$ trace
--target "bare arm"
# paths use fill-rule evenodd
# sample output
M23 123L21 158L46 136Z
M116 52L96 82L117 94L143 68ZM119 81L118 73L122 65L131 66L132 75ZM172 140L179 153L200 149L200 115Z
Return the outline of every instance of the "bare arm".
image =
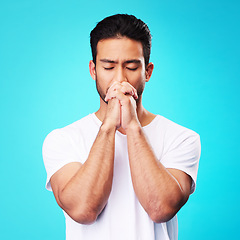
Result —
M171 219L186 202L188 199L190 192L192 180L190 176L180 170L172 169L166 169L156 158L152 149L145 136L138 118L136 110L136 103L132 95L126 93L123 88L119 87L115 92L110 88L107 95L107 99L116 98L120 101L121 107L121 127L124 129L127 136L130 167L133 185L136 194L141 204L150 217L155 222L165 222Z
M145 136L141 127L137 124L128 128L127 133L129 158L132 180L135 192L141 204L154 222L165 222L171 219L187 201L190 193L191 183L191 178L185 173L179 170L173 169L166 169L156 158Z
M70 163L66 165L54 174L51 179L51 185L57 202L62 209L71 217L76 221L83 224L89 224L95 221L97 217L101 212L106 204L111 191L113 174L115 137L115 134L118 118L111 116L118 116L119 106L117 106L118 102L115 98L109 105L108 112L92 147L88 157L84 164L76 163Z

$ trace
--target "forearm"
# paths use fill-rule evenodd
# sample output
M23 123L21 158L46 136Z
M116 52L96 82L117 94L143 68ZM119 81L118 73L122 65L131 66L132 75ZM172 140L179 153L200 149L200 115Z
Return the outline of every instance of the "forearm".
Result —
M141 204L153 221L158 222L164 222L170 220L177 212L186 200L179 184L177 181L161 163L157 160L155 155L150 145L147 140L145 135L140 125L135 125L128 129L127 128L128 149L131 173L133 185L136 194Z
M115 135L116 129L105 125L102 125L100 129L87 159L77 172L64 187L59 195L59 199L64 210L75 220L82 223L92 223L100 213L106 204L111 191L113 174L114 157Z

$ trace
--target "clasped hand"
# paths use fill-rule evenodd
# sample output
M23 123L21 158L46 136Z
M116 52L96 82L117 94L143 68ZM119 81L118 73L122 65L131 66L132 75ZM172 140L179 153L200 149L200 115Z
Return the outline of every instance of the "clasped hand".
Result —
M137 91L136 90L132 85L127 82L114 82L110 87L107 92L105 99L106 102L108 102L107 112L105 118L105 122L110 121L112 125L118 128L122 127L125 130L130 127L131 124L134 124L139 123L136 110L136 101L134 100L138 99Z

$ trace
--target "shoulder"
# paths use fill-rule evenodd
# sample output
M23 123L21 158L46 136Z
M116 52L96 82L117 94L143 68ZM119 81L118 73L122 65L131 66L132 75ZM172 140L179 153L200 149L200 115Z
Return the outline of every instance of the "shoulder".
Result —
M150 128L149 127L148 133L152 139L156 142L161 143L164 148L165 152L171 149L180 149L185 146L188 148L189 146L193 147L199 151L200 151L200 138L199 134L194 131L190 129L180 125L160 115L157 115L153 121Z
M162 130L160 131L166 135L166 137L172 137L170 136L175 137L183 135L181 136L194 136L199 138L199 134L192 130L186 127L172 121L160 115L157 115L156 118L156 125L155 123L156 128Z
M55 129L48 134L46 138L50 138L55 136L66 135L71 135L75 133L77 133L83 129L84 129L92 125L93 123L93 119L92 114L90 114L68 125L61 128L59 128Z
M89 114L81 119L74 122L64 127L55 129L48 134L45 139L43 144L43 148L50 145L52 146L55 145L60 145L65 144L72 141L76 142L80 141L81 136L85 134L82 133L88 129L91 129L94 124L92 114Z

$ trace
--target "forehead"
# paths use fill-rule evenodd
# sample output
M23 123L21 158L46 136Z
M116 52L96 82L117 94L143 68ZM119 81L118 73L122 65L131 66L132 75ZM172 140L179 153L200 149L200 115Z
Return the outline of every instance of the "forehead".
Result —
M102 40L98 42L97 47L97 60L104 58L107 59L115 60L119 60L124 59L122 60L137 59L142 60L144 59L143 52L143 48L141 42L130 39L126 37L123 37L119 38L111 38Z

